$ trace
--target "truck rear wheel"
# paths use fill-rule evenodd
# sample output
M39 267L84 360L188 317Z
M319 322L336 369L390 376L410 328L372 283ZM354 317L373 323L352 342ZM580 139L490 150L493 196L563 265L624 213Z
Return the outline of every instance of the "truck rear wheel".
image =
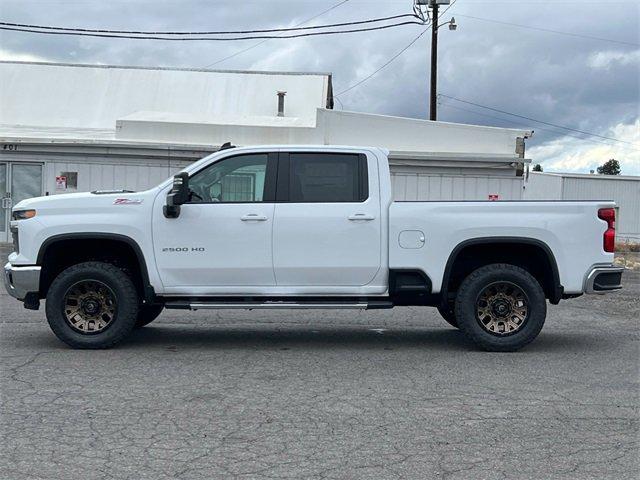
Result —
M141 305L139 308L135 328L140 328L147 325L156 319L160 315L164 308L164 305L155 305Z
M437 307L438 311L444 320L448 323L455 328L459 328L458 325L457 320L455 316L454 305L449 305L445 308L441 306Z
M132 330L136 322L139 301L136 288L131 279L124 271L111 264L100 262L85 262L70 267L61 272L52 283L46 296L46 316L51 328L58 338L73 348L96 349L112 347L126 337Z
M457 293L455 305L455 312L459 327L475 344L488 351L515 351L525 346L535 339L543 327L546 315L546 302L543 290L535 278L524 269L508 264L492 264L480 268L471 273L462 283Z

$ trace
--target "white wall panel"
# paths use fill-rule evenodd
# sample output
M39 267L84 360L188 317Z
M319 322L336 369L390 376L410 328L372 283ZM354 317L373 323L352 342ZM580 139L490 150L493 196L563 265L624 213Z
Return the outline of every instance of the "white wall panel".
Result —
M498 194L501 200L522 200L522 178L518 177L493 178L486 176L460 176L435 174L399 173L391 171L392 179L393 196L395 200L412 201L461 200L488 200L489 194Z
M600 176L592 177L564 177L563 200L614 200L618 205L618 215L616 229L619 237L634 237L640 240L640 179L610 179Z
M531 173L526 184L525 199L538 200L614 200L618 206L618 215L616 229L618 238L631 238L640 241L640 177L609 177L600 175L559 174L537 173Z
M325 144L376 146L396 151L411 152L447 152L496 155L498 154L514 156L515 161L516 138L528 136L530 132L523 129L511 129L428 121L424 120L332 110L318 109L318 127L324 129Z
M103 189L125 189L139 191L150 188L162 182L191 162L182 162L172 161L170 165L165 159L158 161L144 161L119 158L112 158L99 160L70 156L67 160L53 159L45 163L45 191L52 195L56 194L98 190ZM56 190L55 177L64 172L78 172L78 189Z
M523 196L526 200L558 200L562 199L562 188L563 180L561 176L530 172L529 176L525 184Z

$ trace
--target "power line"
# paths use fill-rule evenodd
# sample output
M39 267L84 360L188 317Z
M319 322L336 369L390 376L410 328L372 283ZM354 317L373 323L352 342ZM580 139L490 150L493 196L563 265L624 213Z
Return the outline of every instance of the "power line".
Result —
M594 139L583 137L569 133L537 126L535 130L541 130L574 138L582 140L587 142L600 144L612 147L634 150L635 151L640 151L640 149L628 146L617 145ZM531 126L520 122L515 122L506 118L488 114L465 108L452 105L448 103L440 103L440 106L471 113L476 115L499 120L503 122L507 122L529 128Z
M333 95L334 98L347 92L355 88L374 76L390 64L400 56L414 44L427 32L430 25L428 21L424 23L427 28L416 37L407 45L376 70L347 88L338 93ZM454 0L441 14L441 16L445 14L458 0ZM414 1L414 12L418 12L416 11L417 5Z
M264 39L285 39L337 34L348 33L355 33L388 29L408 25L424 25L424 22L411 21L407 21L393 24L353 29L316 32L302 33L290 35L282 35L278 36L270 35L263 35L232 37L177 37L145 36L106 34L80 32L36 30L25 28L0 26L0 30L14 31L50 35L63 35L106 38L130 39L135 40L188 41L234 41Z
M635 143L622 140L611 137L604 136L589 132L548 122L525 116L513 113L488 106L483 105L448 95L441 93L440 96L460 102L504 114L520 118L569 131L613 141L624 143L636 146Z
M355 88L369 79L385 68L400 56L421 38L428 31L428 27L418 35L413 40L381 66L373 72L342 91L333 95L334 98L343 94Z
M68 27L49 26L32 24L25 24L5 22L0 22L0 25L4 26L65 32L101 33L106 34L152 35L187 35L191 36L196 35L231 35L283 32L329 28L358 25L383 22L406 17L419 18L414 14L401 14L392 16L382 17L363 20L322 25L303 27L297 26L284 28L222 31L145 31L123 30L95 29Z
M551 33L562 35L595 40L633 46L640 46L640 43L629 42L582 34L561 31L545 28L525 25L479 17L469 15L457 14L457 16L467 18L504 25Z
M201 68L209 68L213 66L235 57L239 55L255 48L269 41L269 39L266 39L246 48L240 50L234 53L224 57L212 63L206 65ZM323 15L339 7L350 1L351 0L343 0L339 2L311 17L306 19L299 23L293 26L298 27L303 25L318 18Z

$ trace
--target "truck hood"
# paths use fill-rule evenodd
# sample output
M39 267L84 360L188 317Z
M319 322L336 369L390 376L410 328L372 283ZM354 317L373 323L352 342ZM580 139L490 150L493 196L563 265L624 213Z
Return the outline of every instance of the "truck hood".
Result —
M34 209L39 212L58 212L69 209L78 210L113 208L124 205L141 205L152 200L153 196L152 190L143 192L103 192L95 193L87 192L46 196L36 197L20 201L20 202L13 206L13 210Z

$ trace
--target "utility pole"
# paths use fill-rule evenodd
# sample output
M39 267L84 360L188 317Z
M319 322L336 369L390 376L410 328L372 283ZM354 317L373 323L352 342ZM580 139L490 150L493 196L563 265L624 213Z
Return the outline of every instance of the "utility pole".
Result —
M429 118L433 121L437 120L437 67L438 45L438 29L444 25L448 25L450 30L457 30L457 25L454 18L449 21L439 25L439 5L452 5L451 0L416 0L416 5L420 10L423 20L425 16L422 14L421 5L431 9L431 26L432 30L431 35L431 67L430 90L430 107L429 105L430 114ZM449 9L447 8L445 12Z
M432 1L432 18L431 49L431 68L430 91L430 120L435 121L437 118L437 59L438 37L438 19L439 5L437 1Z

